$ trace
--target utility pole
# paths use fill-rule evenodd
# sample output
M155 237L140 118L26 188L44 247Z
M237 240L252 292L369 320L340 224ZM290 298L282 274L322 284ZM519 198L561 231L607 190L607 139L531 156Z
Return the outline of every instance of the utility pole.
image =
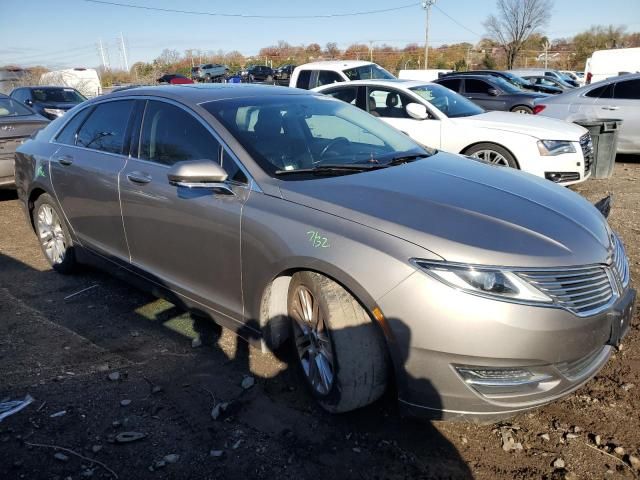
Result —
M373 50L372 46L373 42L371 39L369 42L370 63L371 62L373 62Z
M548 67L548 51L551 45L550 44L548 41L546 41L543 46L544 50L544 68L547 69Z
M122 32L120 32L120 36L121 46L125 69L128 73L129 69L127 55L125 43L124 38Z
M435 3L436 0L424 0L422 3L422 7L425 9L426 13L425 39L425 53L424 70L428 69L428 46L429 32L430 12L431 8Z
M99 40L99 51L101 58L103 66L103 68L106 72L107 68L107 64L105 59L105 55L103 45L100 37Z

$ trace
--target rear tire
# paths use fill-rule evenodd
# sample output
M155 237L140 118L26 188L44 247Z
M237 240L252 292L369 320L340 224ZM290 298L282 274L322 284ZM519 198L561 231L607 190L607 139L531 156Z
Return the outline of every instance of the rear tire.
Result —
M512 107L511 112L515 113L526 114L533 114L533 110L527 106L517 106L513 108Z
M305 379L314 397L325 410L332 413L347 412L367 405L378 399L385 392L388 376L387 355L383 338L364 309L350 294L334 281L314 272L299 272L293 275L289 288L288 301L288 312L292 322L294 346Z
M464 151L464 154L477 158L491 164L496 165L505 166L517 169L519 168L518 164L514 156L507 150L503 147L499 145L491 143L481 143L473 146Z
M33 217L32 219L42 252L53 269L58 272L65 274L72 273L77 267L73 241L70 235L69 230L63 216L51 196L45 193L38 197L34 204Z

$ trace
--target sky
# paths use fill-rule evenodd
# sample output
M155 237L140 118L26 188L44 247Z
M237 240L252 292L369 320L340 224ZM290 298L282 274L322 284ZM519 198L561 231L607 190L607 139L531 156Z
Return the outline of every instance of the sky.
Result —
M247 56L255 55L260 48L285 40L292 45L335 42L343 49L355 42L401 46L414 42L424 45L425 13L418 1L404 0L327 0L314 2L285 0L240 0L235 2L211 0L114 0L114 2L162 8L231 14L279 16L340 14L408 6L395 11L357 16L305 19L275 19L227 17L158 12L93 3L85 0L0 0L0 65L17 64L22 66L43 65L50 68L95 67L101 63L98 44L101 39L112 68L120 68L124 63L118 44L121 32L124 38L130 65L137 61L152 61L165 47L182 51L190 48L208 51L237 50ZM629 31L640 31L640 0L555 0L550 23L543 32L551 38L568 37L597 24L625 25ZM429 46L465 42L476 43L485 32L482 23L490 13L495 12L495 0L437 0L431 14Z

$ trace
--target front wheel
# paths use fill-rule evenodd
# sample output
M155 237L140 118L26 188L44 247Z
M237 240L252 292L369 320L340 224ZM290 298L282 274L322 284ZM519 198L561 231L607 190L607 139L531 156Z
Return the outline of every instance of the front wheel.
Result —
M464 153L472 157L477 158L491 164L510 167L513 168L519 168L516 160L510 152L500 145L489 143L481 143L468 148Z
M386 389L388 374L386 350L383 339L367 313L357 301L337 283L317 273L311 272L298 272L292 277L288 297L288 313L291 319L296 353L305 379L314 397L323 408L332 413L346 412L368 405L380 397Z
M52 268L61 273L70 273L76 268L77 264L75 257L74 246L66 224L53 199L47 194L42 194L36 201L34 206L33 221L42 251Z
M530 108L526 106L516 106L510 111L514 113L527 114L533 114L533 110Z

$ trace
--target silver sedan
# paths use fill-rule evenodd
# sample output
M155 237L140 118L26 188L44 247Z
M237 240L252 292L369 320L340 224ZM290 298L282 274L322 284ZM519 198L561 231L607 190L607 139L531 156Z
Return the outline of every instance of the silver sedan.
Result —
M78 263L96 260L143 279L150 289L229 328L250 341L274 349L290 343L297 355L301 376L318 402L329 412L346 412L374 402L392 384L406 410L435 418L500 418L561 398L597 374L627 331L635 298L623 245L599 211L576 193L527 174L456 155L429 150L369 114L343 102L303 90L251 85L191 85L130 89L91 100L75 108L18 149L15 168L18 193L47 259L56 271L70 274Z

